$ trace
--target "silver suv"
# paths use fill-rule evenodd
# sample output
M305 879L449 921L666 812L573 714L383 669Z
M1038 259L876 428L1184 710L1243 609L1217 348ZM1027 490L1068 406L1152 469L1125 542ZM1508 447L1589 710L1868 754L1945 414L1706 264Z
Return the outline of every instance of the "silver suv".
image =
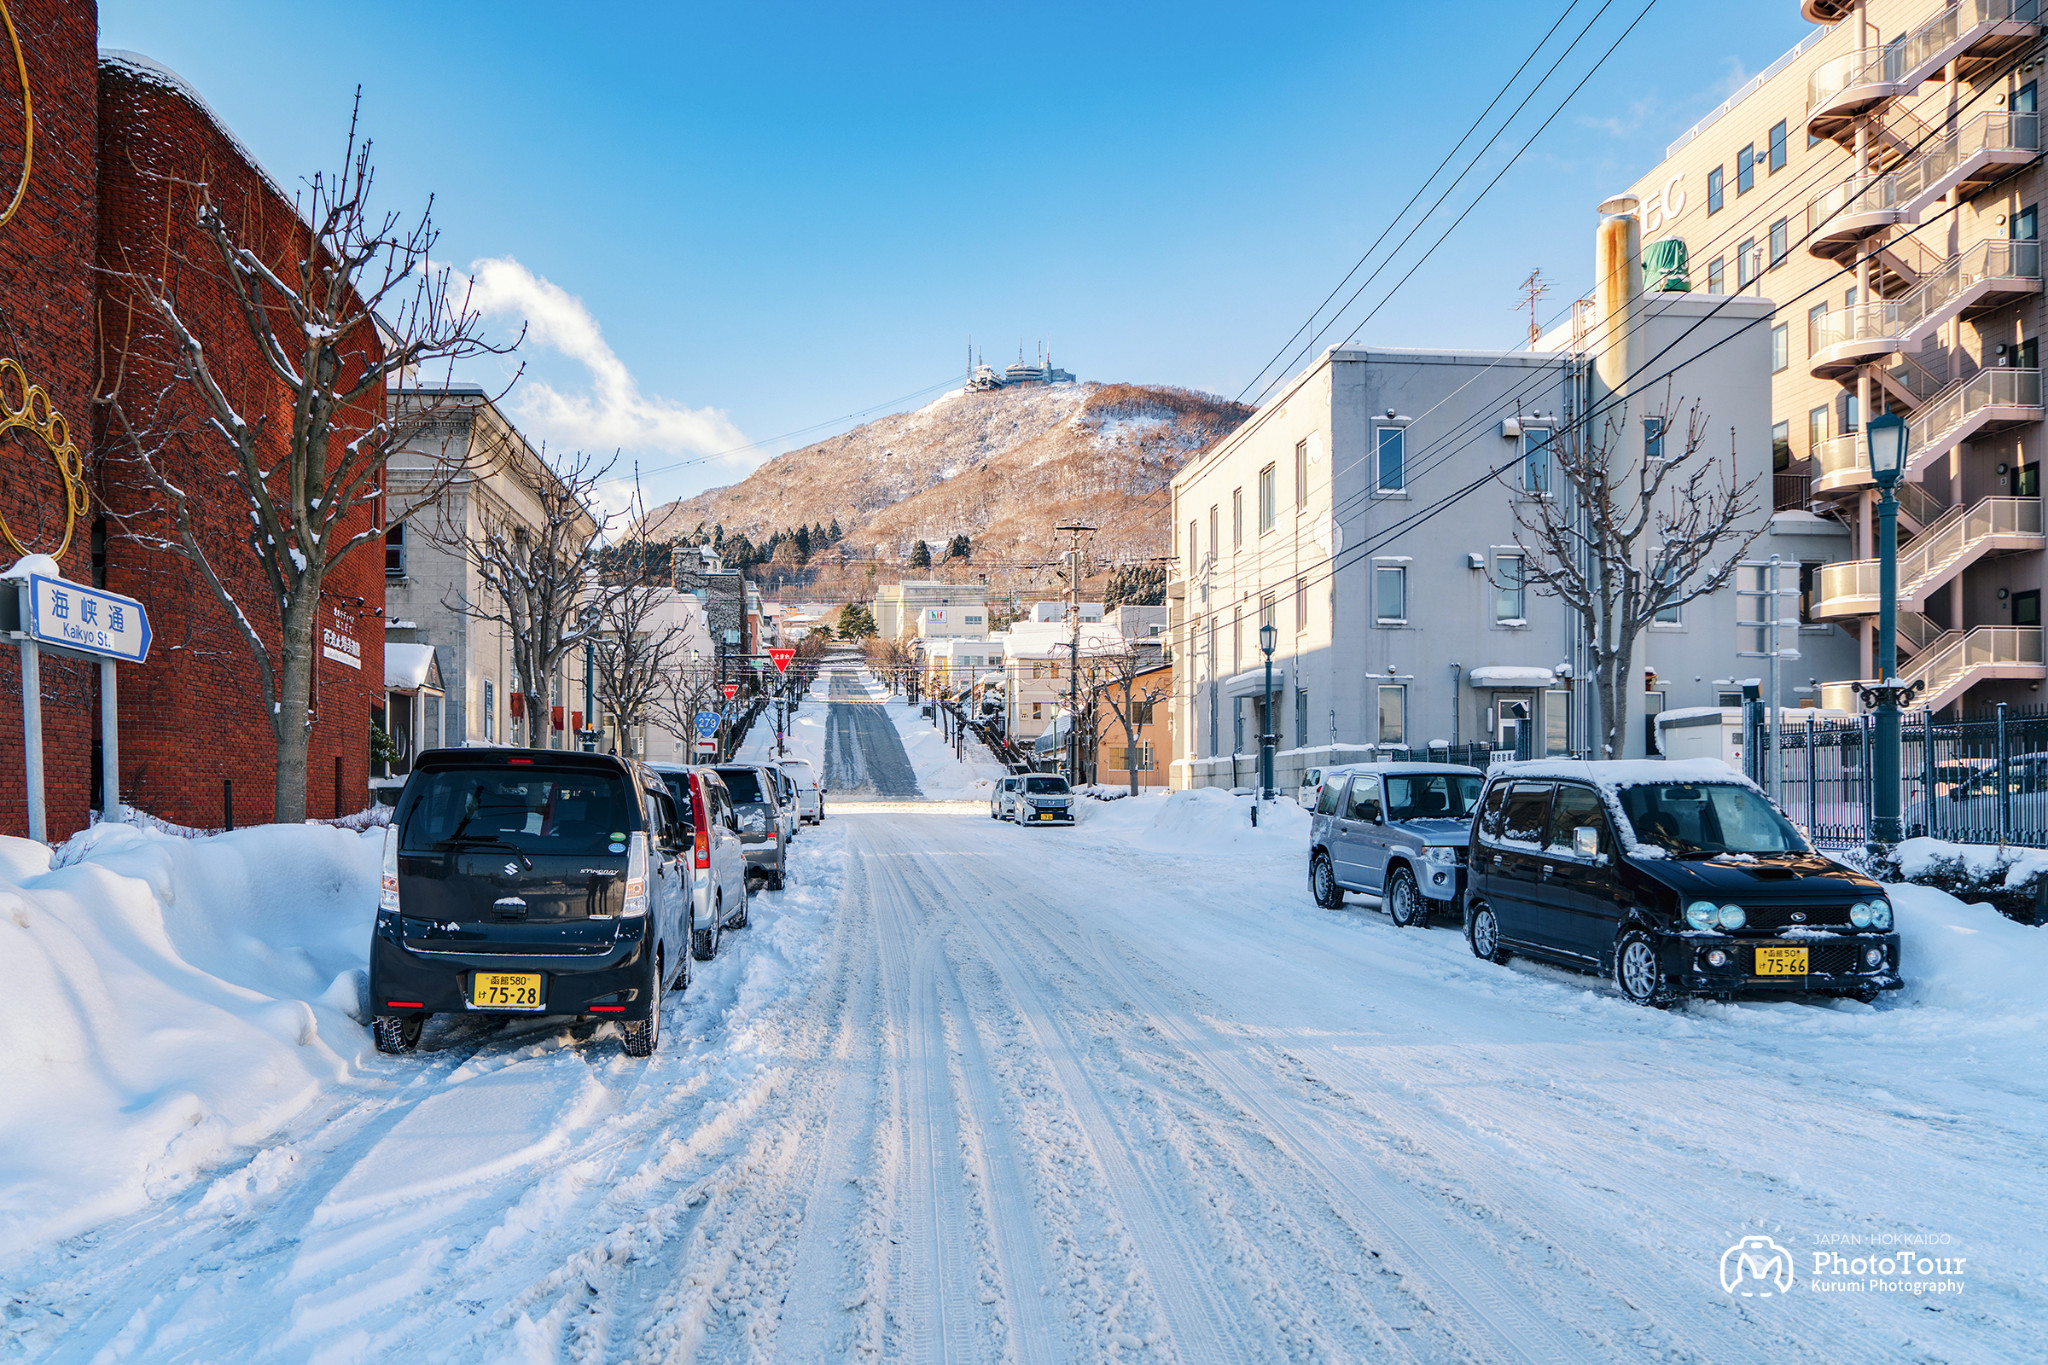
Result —
M1415 763L1381 763L1327 769L1312 821L1309 854L1309 883L1318 906L1340 908L1347 890L1378 895L1396 926L1424 923L1431 913L1455 913L1463 886L1472 819L1485 778L1479 770L1465 766Z

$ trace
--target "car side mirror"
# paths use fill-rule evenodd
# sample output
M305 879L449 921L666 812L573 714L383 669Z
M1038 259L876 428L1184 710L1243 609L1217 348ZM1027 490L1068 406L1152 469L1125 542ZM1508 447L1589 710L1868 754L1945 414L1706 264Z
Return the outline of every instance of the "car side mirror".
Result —
M1595 827L1581 826L1573 830L1573 852L1576 857L1587 859L1597 856L1599 851L1599 832Z

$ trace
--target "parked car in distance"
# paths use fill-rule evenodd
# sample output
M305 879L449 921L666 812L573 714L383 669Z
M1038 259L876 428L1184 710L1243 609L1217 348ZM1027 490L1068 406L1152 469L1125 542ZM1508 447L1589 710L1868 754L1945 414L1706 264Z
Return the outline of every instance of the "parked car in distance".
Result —
M1073 794L1065 777L1052 774L1028 774L1020 776L1013 802L1013 818L1020 825L1043 824L1074 824L1076 819Z
M794 782L782 768L771 765L763 770L772 777L785 842L794 840L800 825L796 788Z
M697 927L693 942L694 954L701 961L716 957L725 927L746 928L750 918L747 866L737 816L723 781L712 766L650 764L675 797L691 844L693 879L693 909Z
M1297 794L1298 804L1305 810L1314 811L1320 801L1325 779L1326 769L1320 766L1305 768Z
M824 820L824 786L820 783L812 766L807 760L783 759L778 761L778 766L789 775L796 787L799 816L804 823L819 824Z
M732 801L738 825L748 877L760 880L770 889L780 890L784 883L786 868L786 847L783 836L783 822L774 779L767 768L753 765L719 765L716 770Z
M587 1016L618 1021L628 1055L648 1056L658 1047L662 992L687 988L697 926L689 830L668 785L645 765L613 756L563 751L479 747L427 750L416 758L385 836L380 898L370 946L369 987L375 1045L380 1052L403 1053L417 1046L425 1019L439 1013Z
M1013 818L1019 785L1022 780L1020 776L1013 774L1004 777L998 782L991 796L990 815L992 819L1005 820Z
M1756 991L1792 991L1870 999L1903 985L1892 909L1879 882L1819 855L1763 793L1716 759L1593 762L1550 760L1498 765L1490 774L1472 834L1465 905L1466 934L1474 955L1498 962L1517 952L1609 976L1624 996L1642 1005L1663 1005L1692 994L1725 998Z
M1465 851L1470 841L1470 824L1485 777L1478 769L1459 765L1416 763L1383 763L1335 766L1324 772L1319 799L1313 809L1309 845L1309 879L1314 899L1325 908L1341 907L1347 890L1378 895L1394 923L1403 927L1426 922L1430 914L1453 912L1462 889Z
M2048 753L2032 752L2012 755L2002 767L1994 761L1971 769L1961 764L1942 765L1936 769L1936 800L1931 804L1918 797L1906 804L1903 815L1907 830L1971 842L1995 842L1999 836L2001 803L2009 829L2038 826L2048 806Z

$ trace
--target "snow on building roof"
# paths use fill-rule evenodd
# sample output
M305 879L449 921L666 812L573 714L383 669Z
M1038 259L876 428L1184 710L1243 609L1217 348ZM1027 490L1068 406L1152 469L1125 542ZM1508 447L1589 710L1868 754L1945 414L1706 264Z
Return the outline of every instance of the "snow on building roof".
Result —
M385 669L385 688L395 691L416 691L429 684L429 679L434 677L435 650L428 644L387 642L384 647Z
M1555 669L1537 666L1494 665L1472 668L1466 676L1472 686L1547 686L1555 681Z

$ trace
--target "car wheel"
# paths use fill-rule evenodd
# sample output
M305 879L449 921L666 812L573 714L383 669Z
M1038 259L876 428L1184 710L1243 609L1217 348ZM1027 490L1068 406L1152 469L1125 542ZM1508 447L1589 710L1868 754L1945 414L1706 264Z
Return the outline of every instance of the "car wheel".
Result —
M1327 853L1318 852L1312 859L1310 869L1310 883L1312 894L1317 905L1325 909L1339 909L1345 904L1345 890L1337 884L1331 859Z
M1427 918L1427 911L1412 871L1404 866L1395 869L1387 883L1384 900L1392 922L1398 927L1410 927Z
M783 890L787 873L783 870L779 869L770 875L767 881L767 889L777 891Z
M381 1053L400 1054L412 1052L416 1047L422 1034L424 1015L398 1016L380 1016L373 1018L373 1033L376 1050Z
M1655 944L1649 935L1640 930L1627 930L1617 940L1613 972L1615 983L1623 995L1632 1002L1647 1007L1661 1007L1673 1002L1673 994L1664 979Z
M692 951L698 961L708 961L714 959L718 949L724 915L721 895L714 903L710 927L694 930Z
M1502 945L1498 922L1491 908L1482 902L1472 908L1467 918L1466 931L1469 946L1476 957L1498 964L1507 962L1510 955Z
M648 1015L645 1019L621 1021L622 1045L625 1055L642 1059L651 1056L658 1047L663 990L664 962L658 949L651 993L653 997Z
M678 955L679 969L667 983L666 990L678 992L687 991L693 981L692 955L689 951ZM657 948L657 961L664 964L666 960L665 949Z
M747 893L743 895L737 916L733 920L730 926L735 929L746 929L750 922L751 894ZM770 886L779 888L783 874L778 870L773 876Z

